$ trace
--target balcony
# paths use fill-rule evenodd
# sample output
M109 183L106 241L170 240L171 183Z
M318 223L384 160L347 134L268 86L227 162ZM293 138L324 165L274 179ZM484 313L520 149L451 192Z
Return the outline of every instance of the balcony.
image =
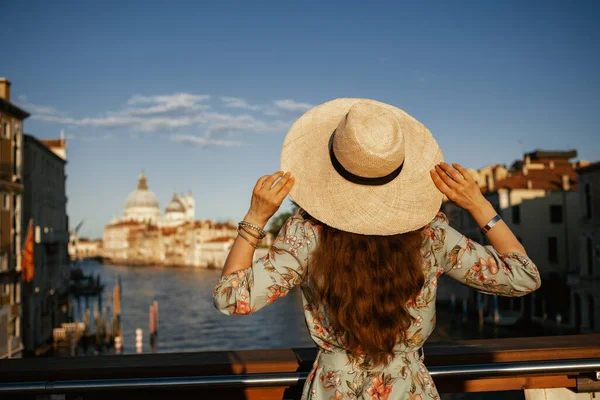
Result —
M189 398L298 399L317 352L314 348L293 349L238 351L195 353L180 353L62 358L58 359L46 358L11 360L0 363L0 398L10 394L31 395L35 394L76 396L85 395L84 399L107 398L129 398L136 394L148 398L162 398L168 396ZM505 391L509 390L548 391L562 390L563 394L600 392L600 334L584 335L465 341L429 344L425 346L425 361L440 393Z

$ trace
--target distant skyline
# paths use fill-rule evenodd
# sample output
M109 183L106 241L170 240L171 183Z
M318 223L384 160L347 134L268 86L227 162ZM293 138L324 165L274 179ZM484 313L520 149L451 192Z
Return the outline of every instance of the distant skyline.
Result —
M197 219L240 220L248 209L252 187L260 176L278 171L281 145L291 124L310 107L338 97L367 97L399 106L426 125L440 144L446 160L476 169L494 163L509 164L531 150L578 150L578 160L600 161L600 77L597 72L600 61L600 6L596 1L493 2L417 4L349 2L304 3L278 2L175 2L141 1L89 3L25 1L3 3L0 21L7 38L0 73L12 82L12 101L33 115L23 123L25 132L40 138L57 138L63 129L68 140L67 193L71 228L84 219L81 236L101 237L104 225L121 212L143 169L163 211L174 192L194 193Z

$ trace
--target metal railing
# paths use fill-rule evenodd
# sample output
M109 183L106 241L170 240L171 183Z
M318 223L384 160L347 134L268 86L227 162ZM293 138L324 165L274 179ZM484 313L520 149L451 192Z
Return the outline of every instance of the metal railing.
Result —
M41 358L4 360L0 361L0 398L32 394L82 395L86 398L103 398L107 395L116 398L128 398L132 395L166 397L170 391L178 397L265 399L300 399L301 392L318 353L317 348L299 348L209 352L106 355L87 357ZM510 390L569 390L579 392L600 392L600 334L556 336L441 342L425 344L425 363L440 393L505 391Z
M20 382L0 382L0 393L17 393L21 394L47 392L73 392L107 390L164 389L189 388L214 388L221 387L238 388L296 386L303 385L307 378L309 372L281 372L273 373L183 377L170 377L72 380ZM534 375L573 374L589 373L596 377L600 367L600 358L595 359L516 362L449 366L433 366L428 369L433 378L452 378L503 377Z

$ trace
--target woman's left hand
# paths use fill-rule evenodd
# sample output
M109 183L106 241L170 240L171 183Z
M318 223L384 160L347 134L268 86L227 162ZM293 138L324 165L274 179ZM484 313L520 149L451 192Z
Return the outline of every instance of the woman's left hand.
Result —
M244 219L247 222L255 224L264 227L268 221L277 211L285 198L293 187L295 180L288 171L285 175L282 170L271 175L265 175L258 180L253 191L250 208Z

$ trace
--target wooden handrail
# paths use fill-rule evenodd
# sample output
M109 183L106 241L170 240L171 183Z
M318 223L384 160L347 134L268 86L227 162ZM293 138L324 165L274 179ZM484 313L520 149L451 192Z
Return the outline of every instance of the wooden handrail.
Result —
M14 382L88 380L134 378L151 378L252 375L257 374L309 372L318 350L312 348L296 349L262 350L191 353L176 353L58 358L37 358L0 361L0 383ZM582 335L537 337L463 341L425 344L425 364L430 368L457 365L468 366L543 361L600 359L600 334ZM523 373L516 376L499 377L494 374L473 376L449 377L433 377L440 392L465 392L564 387L575 388L577 373L558 370L554 373ZM280 398L284 390L293 398L301 388L276 387L272 388L234 389L250 398L260 392L260 398L267 398L264 393L270 393L276 398Z

